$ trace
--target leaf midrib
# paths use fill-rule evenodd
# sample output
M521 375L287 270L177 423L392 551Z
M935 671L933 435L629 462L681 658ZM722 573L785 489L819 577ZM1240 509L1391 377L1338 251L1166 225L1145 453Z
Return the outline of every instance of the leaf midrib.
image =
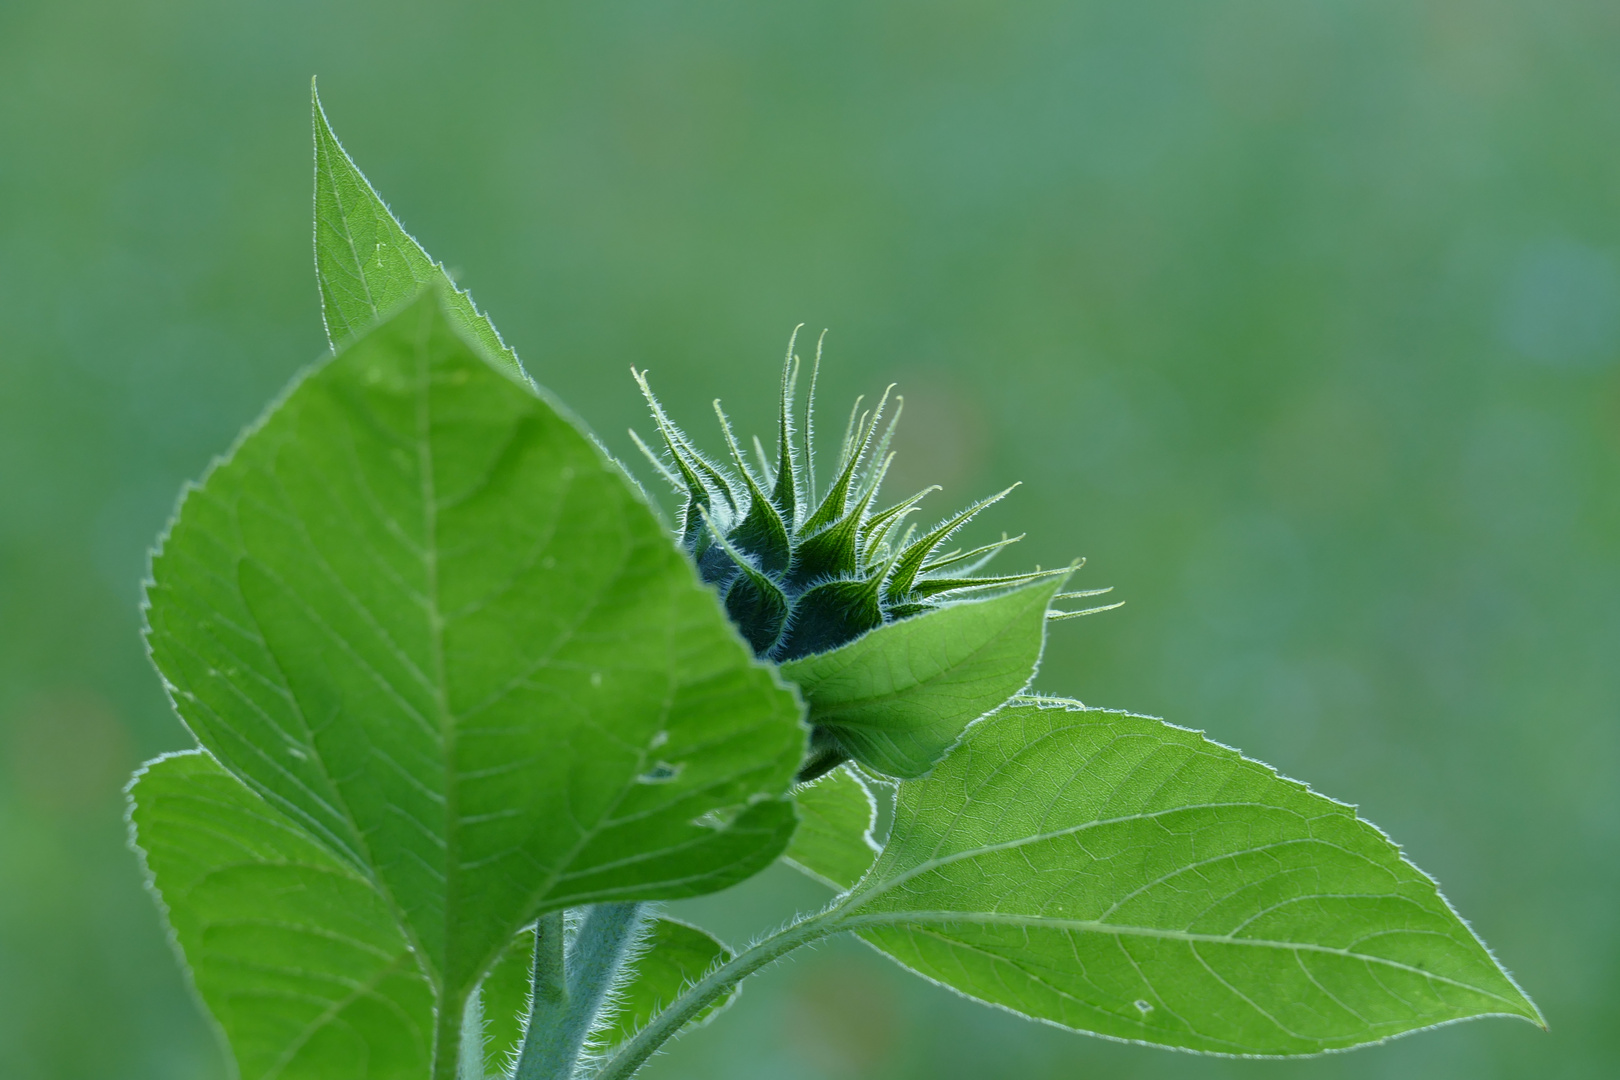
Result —
M1511 1007L1517 1003L1490 990L1402 962L1343 948L1307 943L1238 937L1080 920L997 913L937 911L896 911L847 916L839 921L840 929L855 931L865 928L902 928L911 924L960 924L1013 926L1025 929L1035 928L1099 934L1116 937L1129 936L1185 942L1190 945L1205 944L1235 945L1332 955L1402 971L1483 995ZM1410 930L1404 932L1433 934L1455 940L1433 931ZM1523 1016L1522 1012L1514 1011L1503 1015Z
M429 623L430 673L421 673L410 665L413 674L427 686L431 696L446 770L443 797L446 818L444 919L447 927L455 925L461 872L511 854L505 851L464 866L460 849L459 777L453 770L459 722L493 705L554 658L598 608L602 597L596 595L552 644L551 648L485 700L477 703L466 713L457 713L448 702L444 654L444 632L448 622L442 608L437 569L440 546L437 531L438 508L431 434L431 399L427 344L417 341L417 413L416 450L418 454L424 542L418 553L423 561L426 581L422 596L416 597ZM580 836L543 883L530 893L530 908L560 884L580 875L567 870L604 829L617 824L613 812L631 792L627 786L593 823L579 825ZM368 875L397 913L401 910L387 882L373 871L374 863L367 852ZM398 692L384 675L351 650L354 661L362 666L396 700ZM683 844L625 861L632 864L702 843L708 837L697 837ZM386 629L364 604L350 594L350 599L385 639L392 640ZM665 723L673 705L677 685L668 683L659 708ZM665 649L673 655L675 628L671 619L665 626ZM407 936L420 948L410 921L396 914ZM674 880L681 883L712 877L714 870ZM531 562L549 545L550 535L530 552ZM650 750L643 746L636 750L644 767ZM627 560L635 544L628 536L623 559ZM344 587L330 567L325 568L337 587ZM590 874L612 867L591 867ZM414 713L408 702L398 704Z
M445 1024L444 980L451 965L452 929L456 924L460 897L460 828L454 826L459 820L459 785L455 778L456 720L448 704L438 561L439 547L431 384L430 335L434 323L423 319L416 330L416 434L424 544L422 551L424 574L423 607L428 621L431 674L430 689L439 730L441 760L443 764L444 864L444 902L443 913L444 971L440 971L440 1028ZM459 1031L460 1016L452 1018Z
M1152 819L1167 814L1215 808L1253 808L1274 811L1284 809L1264 803L1241 801L1221 803L1203 803L1086 822L1063 829L1049 831L952 853L946 857L928 859L846 901L844 909L852 913L841 920L843 926L853 929L862 925L903 925L916 922L984 923L1040 927L1208 943L1226 943L1335 954L1417 974L1482 994L1510 1006L1515 1003L1500 994L1396 961L1329 946L1121 925L1097 920L1074 920L997 913L900 911L858 914L868 903L919 876L957 862L1083 832L1092 828ZM1322 843L1369 862L1366 856L1318 837L1296 837L1282 843ZM1273 844L1230 852L1216 858L1230 858L1277 845ZM1456 940L1434 931L1412 930L1411 933L1430 933Z
M1201 803L1084 822L1071 826L953 852L946 856L927 859L895 876L875 883L872 889L851 900L849 908L856 908L922 874L965 860L1077 834L1095 828L1155 819L1166 815L1208 809L1252 808L1290 813L1309 821L1295 812L1264 803L1249 801ZM1349 854L1358 854L1316 837L1296 837L1283 842L1318 842L1344 850ZM1278 845L1268 844L1234 851L1223 857L1231 857Z
M431 434L431 408L428 324L418 330L414 350L416 363L416 439L425 541L416 553L422 558L427 582L422 596L412 596L428 617L432 674L422 673L398 645L376 614L348 589L341 575L323 559L318 560L324 577L335 586L387 644L410 673L428 689L435 710L442 758L446 763L445 789L440 797L444 802L447 822L454 820L455 787L448 772L454 745L454 724L446 702L442 640L443 622L439 607L437 567L437 507L433 497L434 479ZM386 877L380 873L366 833L359 826L340 787L332 781L326 758L310 743L310 759L331 785L339 805L334 808L349 825L361 849L358 869L388 905L397 926L405 936L425 973L442 993L444 972L429 960L429 953ZM400 693L391 680L353 649L352 645L301 598L299 593L261 562L260 569L313 620L325 626L330 637L405 712L420 722L426 720ZM452 925L456 830L445 828L445 926ZM296 695L285 691L284 696L307 732L314 732ZM301 532L310 552L319 550L302 519L295 515L288 523ZM274 467L265 469L272 481L286 495ZM271 650L269 660L281 670L281 662ZM280 671L284 687L291 688L284 670ZM416 825L431 833L424 824L407 814ZM267 513L275 508L261 505Z
M990 950L963 942L925 926L916 926L915 930L945 944L949 948L963 950L986 958L995 963L1011 965L1026 978L1074 1005L1089 1012L1118 1018L1118 1014L1061 987L1048 978L1019 964L1016 960ZM1116 937L1114 942L1153 995L1157 1007L1161 1007L1190 1032L1197 1034L1199 1038L1231 1048L1227 1053L1243 1054L1248 1048L1242 1044L1198 1031L1197 1026L1170 1007L1131 954ZM1147 1039L1139 1040L1141 1045L1161 1045Z

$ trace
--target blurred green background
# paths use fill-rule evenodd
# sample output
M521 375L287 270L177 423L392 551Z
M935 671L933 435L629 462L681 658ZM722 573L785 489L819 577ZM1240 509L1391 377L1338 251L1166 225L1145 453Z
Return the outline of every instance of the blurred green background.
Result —
M0 1074L10 1080L223 1079L227 1067L177 970L126 843L119 786L138 759L187 745L138 641L138 578L175 496L323 343L310 250L309 76L352 153L428 249L457 268L532 369L623 453L642 414L627 368L645 364L676 413L707 434L707 399L722 392L744 428L766 431L777 361L791 326L830 327L823 399L839 428L850 396L898 380L907 399L898 484L943 482L939 512L1018 478L1026 483L983 527L1029 532L1021 562L1090 557L1081 585L1115 584L1125 609L1054 628L1039 686L1193 725L1361 807L1433 875L1544 1009L1553 1030L1485 1020L1335 1057L1285 1064L1208 1059L1087 1039L961 1002L855 945L826 947L754 981L732 1013L656 1062L651 1078L1612 1077L1620 1049L1620 154L1620 7L1581 0L1232 0L1228 2L921 2L525 4L0 0ZM735 937L763 928L818 890L782 871L681 911Z

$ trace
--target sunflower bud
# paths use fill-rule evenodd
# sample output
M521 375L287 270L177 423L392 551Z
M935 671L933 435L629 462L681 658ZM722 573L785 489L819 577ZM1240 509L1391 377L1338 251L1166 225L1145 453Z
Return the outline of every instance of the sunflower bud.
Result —
M987 562L1021 535L969 550L941 550L959 529L1011 491L1012 487L972 505L920 534L908 518L934 487L885 507L876 501L892 456L889 449L902 404L889 387L873 408L863 412L859 398L851 412L834 471L824 491L818 490L814 446L814 388L820 362L819 343L798 437L795 398L801 364L790 341L781 379L779 428L774 463L756 438L752 462L741 450L718 399L714 404L728 453L724 459L707 457L669 418L641 371L633 372L650 407L664 452L655 452L632 431L638 446L683 500L677 532L703 579L721 594L727 613L758 657L781 662L835 649L888 622L1066 572L1067 568L997 576L977 575Z

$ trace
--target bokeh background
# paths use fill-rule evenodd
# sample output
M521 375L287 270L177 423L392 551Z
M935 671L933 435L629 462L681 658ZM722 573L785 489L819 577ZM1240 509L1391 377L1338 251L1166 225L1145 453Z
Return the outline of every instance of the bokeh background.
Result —
M324 343L311 264L307 82L313 73L346 145L427 248L456 268L533 370L622 452L642 415L627 368L645 364L677 413L709 433L707 400L721 392L743 427L766 431L777 362L791 326L830 327L823 399L834 429L853 395L898 380L907 399L898 481L944 483L940 512L1018 478L1026 483L983 527L1028 532L1022 562L1090 557L1080 583L1116 585L1123 610L1054 628L1039 686L1197 727L1361 807L1430 871L1546 1011L1552 1028L1483 1020L1336 1057L1283 1064L1205 1059L1088 1039L966 1004L855 945L826 947L754 981L730 1016L676 1045L650 1078L1598 1078L1620 1055L1620 107L1620 7L1594 0L1143 0L825 0L815 3L316 3L309 0L2 0L0 41L0 1074L12 1080L216 1080L228 1070L177 969L125 842L120 785L138 760L190 741L162 698L137 636L144 555L179 491ZM736 938L764 928L819 890L784 870L682 912Z

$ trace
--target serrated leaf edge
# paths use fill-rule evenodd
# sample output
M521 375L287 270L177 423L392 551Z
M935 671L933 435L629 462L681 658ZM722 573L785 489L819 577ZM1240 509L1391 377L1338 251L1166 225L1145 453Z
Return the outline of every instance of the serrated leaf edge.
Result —
M957 996L1040 1024L1111 1041L1204 1056L1240 1059L1305 1059L1345 1053L1382 1044L1414 1034L1476 1020L1497 1017L1519 1019L1548 1031L1548 1025L1539 1007L1470 924L1457 910L1432 876L1413 863L1402 848L1383 829L1359 814L1357 806L1320 793L1305 782L1286 776L1269 764L1208 736L1205 731L1180 725L1159 717L1125 710L1090 707L1076 699L1044 694L1019 694L1000 707L1016 704L1033 705L1039 708L1096 713L1156 721L1174 730L1196 735L1212 746L1236 755L1240 761L1261 767L1273 778L1350 812L1351 817L1369 828L1394 849L1401 863L1430 885L1448 914L1457 920L1535 1016L1527 1016L1520 1012L1487 1012L1435 1022L1348 1046L1296 1054L1262 1054L1203 1050L1073 1028L1049 1019L1024 1013L1009 1006L977 998L916 969L862 938L866 945L896 965ZM845 915L837 919L838 931L858 931L862 925L902 927L912 923L911 915L924 913L906 913L907 917ZM871 871L833 905L838 911L857 911L863 897L857 894L871 875ZM960 913L940 913L942 922L988 922L994 918L963 917ZM1164 938L1205 937L1177 932L1141 931L1137 935ZM1045 920L1022 916L1003 919L1054 925L1065 920ZM1304 945L1309 950L1352 956L1344 950ZM1209 935L1209 940L1242 945L1242 940ZM1095 924L1098 933L1107 925L1109 933L1121 933L1123 929L1107 924ZM1399 967L1407 966L1375 957L1357 957ZM999 712L999 708L974 721L970 728ZM1301 949L1297 943L1261 943ZM1495 994L1467 986L1471 990L1506 1001ZM1413 969L1430 978L1440 978L1433 973ZM1081 921L1068 920L1080 928Z

